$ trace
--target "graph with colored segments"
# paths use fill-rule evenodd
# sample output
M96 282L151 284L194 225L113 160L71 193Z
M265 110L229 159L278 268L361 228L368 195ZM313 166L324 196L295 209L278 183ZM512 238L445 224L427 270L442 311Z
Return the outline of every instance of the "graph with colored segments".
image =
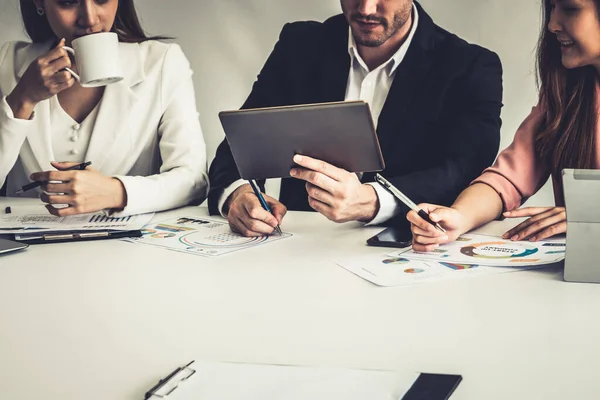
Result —
M387 255L375 254L336 260L336 264L358 276L379 286L389 287L438 282L455 280L470 277L492 275L511 272L524 271L529 269L540 268L540 266L530 266L518 268L510 267L486 266L475 264L463 264L447 262L439 262L411 259L396 255Z
M227 223L204 218L190 217L178 217L145 226L142 231L143 236L139 238L128 238L122 240L134 243L156 246L175 251L207 257L214 257L272 242L291 237L291 234L275 235L259 237L246 237L231 231Z
M434 261L448 264L447 267L465 265L510 266L518 267L549 264L564 260L566 244L564 239L553 239L537 242L507 240L497 237L478 234L468 234L460 237L457 241L442 245L430 252L417 252L411 249L397 252L389 255L413 260Z

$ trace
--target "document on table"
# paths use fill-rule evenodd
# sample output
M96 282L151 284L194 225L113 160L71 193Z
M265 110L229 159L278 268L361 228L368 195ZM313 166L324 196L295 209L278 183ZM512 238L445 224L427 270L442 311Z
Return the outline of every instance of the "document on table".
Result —
M232 231L227 223L200 217L178 217L147 225L142 230L143 236L139 238L127 238L122 240L134 243L156 246L175 251L209 257L214 257L240 250L247 249L291 237L290 233L277 234L260 237L245 237Z
M0 233L29 233L53 231L96 230L136 230L140 229L152 219L153 213L120 217L109 217L102 213L84 214L62 217L54 216L48 213L39 213L37 214L0 214Z
M167 398L174 400L195 400L199 399L214 400L263 400L267 399L284 400L303 400L307 399L322 400L400 400L410 388L419 375L418 373L401 374L393 371L362 370L270 365L223 363L201 363L195 362L186 370L180 370L181 377L175 375L173 384L168 383L163 390L168 391L176 387ZM159 388L157 396L150 396L148 400L159 400L161 394ZM182 382L179 386L176 382Z
M456 279L472 276L490 275L538 268L563 260L565 255L565 239L553 239L537 242L514 242L495 236L470 233L458 238L455 242L443 245L431 252L417 252L409 248L384 254L375 254L337 260L336 264L361 277L380 286L401 286L419 283Z
M417 252L411 249L394 252L392 255L414 260L432 261L465 264L472 264L494 266L507 266L514 267L540 265L553 263L563 260L565 255L566 244L564 239L551 239L537 242L521 241L516 242L504 239L498 236L492 236L470 233L461 236L454 242L442 245L431 252Z
M414 284L443 281L453 280L476 276L492 275L502 273L521 271L543 267L542 265L511 267L487 266L472 264L464 264L448 262L439 262L405 258L400 255L376 254L343 259L335 261L341 267L379 286L389 287L394 286L405 286Z

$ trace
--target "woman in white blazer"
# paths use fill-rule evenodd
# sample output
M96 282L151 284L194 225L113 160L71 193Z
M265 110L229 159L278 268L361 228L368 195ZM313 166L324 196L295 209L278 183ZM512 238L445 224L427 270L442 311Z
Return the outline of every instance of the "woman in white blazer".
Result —
M197 113L190 66L179 46L160 42L146 36L140 26L132 0L21 0L21 12L25 28L33 43L13 42L5 44L0 50L0 182L6 182L8 195L32 180L45 181L41 193L24 192L30 196L40 196L52 214L61 216L105 210L120 216L169 209L203 201L208 191L207 165L205 145ZM63 47L77 37L103 31L116 32L119 38L120 54L124 77L122 81L98 88L83 88L65 68L78 69ZM84 171L63 171L67 166L89 160L93 164ZM55 208L52 204L69 204L66 208Z

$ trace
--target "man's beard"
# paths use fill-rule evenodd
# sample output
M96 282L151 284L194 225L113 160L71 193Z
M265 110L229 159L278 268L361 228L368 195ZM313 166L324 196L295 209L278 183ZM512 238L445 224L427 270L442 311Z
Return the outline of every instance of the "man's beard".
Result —
M357 24L359 19L363 21L379 23L383 28L383 33L376 36L365 34L358 30L352 30L354 38L357 44L368 47L379 47L397 33L408 21L411 15L412 9L412 5L406 9L397 12L391 21L371 15L367 16L363 16L355 13L351 15L350 19Z

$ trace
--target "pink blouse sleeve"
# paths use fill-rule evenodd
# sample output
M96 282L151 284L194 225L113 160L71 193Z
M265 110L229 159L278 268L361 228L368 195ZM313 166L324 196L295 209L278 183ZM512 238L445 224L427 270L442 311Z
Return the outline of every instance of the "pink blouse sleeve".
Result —
M539 105L532 109L531 113L523 122L515 134L513 142L499 154L493 166L486 169L480 177L471 183L484 183L496 190L503 202L505 211L514 210L539 190L548 179L550 171L546 164L541 162L535 153L534 134L542 116Z

